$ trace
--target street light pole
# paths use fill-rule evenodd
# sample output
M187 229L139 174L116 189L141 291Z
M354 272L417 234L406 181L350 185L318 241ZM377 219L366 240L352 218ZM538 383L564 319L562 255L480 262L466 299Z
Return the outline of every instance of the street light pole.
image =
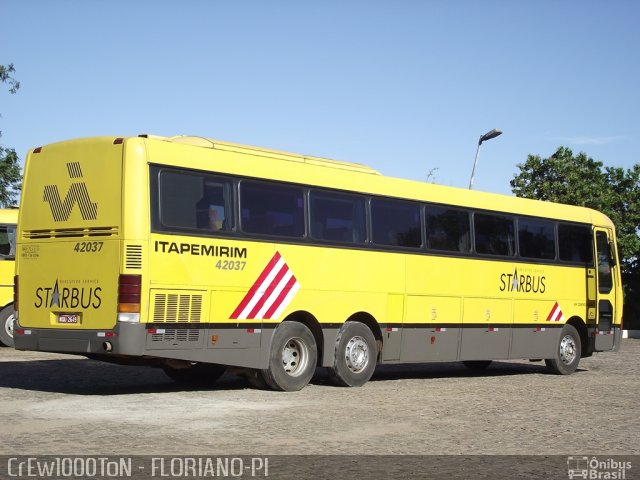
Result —
M475 158L471 176L469 184L470 191L473 187L474 180L477 163L478 163L480 148L481 145L484 141L492 139L504 133L498 129L494 129L480 136L478 143L477 150Z

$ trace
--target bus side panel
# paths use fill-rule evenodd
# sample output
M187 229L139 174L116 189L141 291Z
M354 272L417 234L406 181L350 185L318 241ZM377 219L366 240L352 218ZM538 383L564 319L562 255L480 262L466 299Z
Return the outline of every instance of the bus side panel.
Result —
M510 358L553 358L559 333L559 327L563 326L556 323L546 322L546 317L553 307L555 302L548 300L525 300L517 299L514 306L514 315L517 321L514 325L511 352Z

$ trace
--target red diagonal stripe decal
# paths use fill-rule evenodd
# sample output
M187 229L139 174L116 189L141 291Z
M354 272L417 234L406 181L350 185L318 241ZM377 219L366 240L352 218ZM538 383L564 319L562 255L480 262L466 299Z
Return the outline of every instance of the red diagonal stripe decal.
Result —
M280 253L276 252L265 268L261 273L258 278L254 283L240 303L231 315L230 319L237 319L238 317L250 301L253 296L274 267L281 257Z
M275 312L281 304L286 297L289 292L297 281L294 275L289 280L284 288L272 305L265 314L264 318L270 318Z
M285 263L280 270L269 284L267 288L264 293L260 299L256 304L246 318L255 318L258 313L265 303L271 294L276 288L282 279L286 274L289 270L288 266Z

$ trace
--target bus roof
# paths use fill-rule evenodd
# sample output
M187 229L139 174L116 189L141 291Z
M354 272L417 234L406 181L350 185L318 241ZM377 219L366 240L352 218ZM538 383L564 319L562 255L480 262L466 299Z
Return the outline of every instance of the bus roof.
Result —
M482 210L540 217L592 224L607 227L613 227L612 221L605 215L593 209L551 202L527 199L506 195L478 191L386 176L374 169L364 165L221 141L205 137L181 135L170 137L143 134L135 137L126 137L127 140L134 140L186 145L215 150L226 155L233 155L239 161L230 167L227 161L215 166L222 173L232 173L236 171L251 172L251 176L326 187L375 195L379 195ZM60 143L121 138L113 136L69 140ZM267 164L257 161L261 158L267 158L276 162Z

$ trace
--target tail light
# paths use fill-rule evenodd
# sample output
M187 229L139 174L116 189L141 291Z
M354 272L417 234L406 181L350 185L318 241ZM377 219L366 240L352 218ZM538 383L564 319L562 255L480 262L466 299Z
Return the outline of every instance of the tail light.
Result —
M118 297L118 320L126 322L139 322L140 316L141 286L141 275L133 275L119 274Z

